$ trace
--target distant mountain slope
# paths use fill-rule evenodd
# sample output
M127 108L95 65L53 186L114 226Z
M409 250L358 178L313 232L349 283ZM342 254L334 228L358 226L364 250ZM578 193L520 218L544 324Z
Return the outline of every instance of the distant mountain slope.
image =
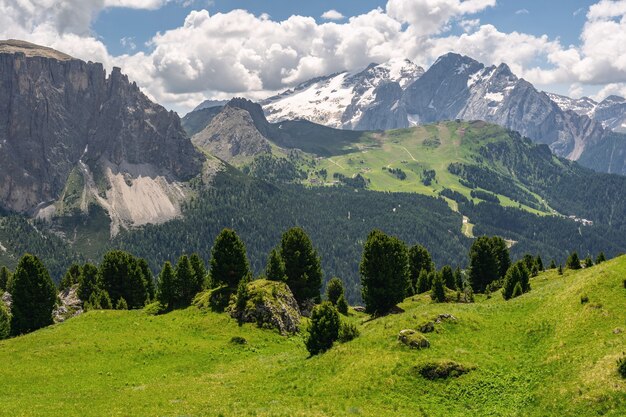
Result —
M623 161L614 160L617 153L607 156L605 152L594 151L595 147L606 148L605 140L610 137L611 146L616 147L619 154L626 151L626 135L620 140L612 135L611 128L619 132L626 121L626 105L622 98L612 97L599 104L587 99L576 101L569 98L541 92L528 82L515 76L506 64L488 67L471 58L452 53L440 57L426 72L409 72L415 74L413 82L381 82L373 89L369 77L359 77L346 73L315 79L280 95L261 102L269 120L304 119L331 127L358 130L384 130L448 120L484 120L519 132L537 142L547 144L557 155L581 162L599 171L626 174ZM358 89L359 82L368 93L361 97L352 93ZM353 101L361 104L354 110ZM382 67L390 64L383 64L369 69Z
M152 102L116 67L108 77L102 65L78 60L56 51L19 41L4 41L0 46L0 206L8 210L48 218L74 211L87 212L92 203L105 208L112 221L112 234L127 224L136 225L167 220L180 214L180 203L185 193L178 183L196 176L202 168L203 158L193 147L182 128L177 115Z
M395 128L407 115L394 110L394 105L398 102L404 88L423 74L424 70L408 60L395 60L382 64L372 64L364 70L355 72L344 72L314 79L274 97L269 98L261 103L270 122L277 122L296 119L304 119L331 127L344 129L373 130Z

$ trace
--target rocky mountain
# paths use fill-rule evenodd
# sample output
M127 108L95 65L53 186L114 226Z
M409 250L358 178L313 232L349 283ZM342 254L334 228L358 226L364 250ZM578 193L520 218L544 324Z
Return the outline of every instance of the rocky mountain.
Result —
M471 58L453 53L449 53L439 58L426 72L405 62L413 70L384 72L383 68L395 68L397 64L372 65L366 70L355 74L346 72L313 80L261 103L269 120L304 119L336 128L363 130L401 128L444 120L484 120L515 130L539 143L548 144L556 155L580 161L588 166L604 171L609 167L624 166L624 161L615 160L626 151L626 137L613 137L609 129L619 129L623 121L621 117L622 106L626 106L623 99L612 97L597 105L591 99L575 100L538 91L533 85L513 74L507 65L486 66ZM619 152L608 153L595 151L596 146L606 149L609 135L613 138L611 143ZM369 77L372 73L393 74L407 74L403 77ZM362 95L353 93L360 90L368 91ZM376 86L372 87L372 79L377 80Z
M626 133L626 99L622 97L613 95L606 98L599 103L588 97L584 97L579 99L575 99L551 93L546 93L562 110L566 111L571 110L581 115L585 115L594 120L601 123L604 128L617 132Z
M107 76L102 64L82 61L56 51L21 41L0 42L0 207L6 210L42 217L51 217L73 211L88 211L91 204L103 206L112 221L112 233L116 233L120 226L160 222L177 216L180 211L179 204L186 194L181 182L196 176L202 169L203 156L195 150L184 131L177 115L152 102L117 67Z
M372 64L363 70L351 72L344 72L311 80L281 94L267 99L261 102L267 117L270 122L298 119L304 119L331 127L344 129L367 130L380 130L396 127L406 119L406 115L401 108L397 108L396 104L400 99L404 88L420 77L425 72L422 68L408 60L394 60L383 64Z

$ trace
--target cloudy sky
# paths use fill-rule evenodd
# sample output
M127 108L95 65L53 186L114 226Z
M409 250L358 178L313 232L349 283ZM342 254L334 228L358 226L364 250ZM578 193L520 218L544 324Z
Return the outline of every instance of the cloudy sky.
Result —
M103 62L107 67L120 66L151 97L171 109L184 113L206 98L228 98L235 95L258 99L316 76L363 67L372 62L382 62L392 58L408 58L426 68L439 56L450 51L466 54L486 64L508 63L514 72L542 89L577 97L587 94L599 100L610 94L626 94L626 0L527 0L327 0L303 2L290 0L0 0L0 38L18 38L53 47L82 59Z

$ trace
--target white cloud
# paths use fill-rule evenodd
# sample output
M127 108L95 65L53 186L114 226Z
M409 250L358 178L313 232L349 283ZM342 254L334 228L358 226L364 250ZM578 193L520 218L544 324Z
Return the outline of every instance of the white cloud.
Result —
M530 13L528 9L523 8L518 10L514 13L517 15L526 15Z
M107 7L158 8L170 1L183 5L191 0L0 0L0 37L20 38L53 47L82 59L103 62L107 68L118 65L152 98L171 108L184 111L206 98L226 98L235 94L257 99L314 77L396 58L409 58L426 67L440 55L450 51L466 54L487 64L508 63L514 72L541 87L569 84L572 95L589 90L589 85L607 85L599 94L623 91L626 80L626 0L603 0L588 8L579 46L564 47L559 40L517 32L506 33L489 24L481 25L475 14L496 5L496 0L389 0L385 6L340 22L332 21L317 23L313 17L293 16L280 22L265 14L257 16L243 10L212 14L205 10L191 11L180 27L157 34L150 40L148 52L133 52L134 39L126 38L119 40L131 53L112 57L90 28L95 16ZM448 33L453 24L465 32L458 35ZM325 13L324 19L340 18L333 10Z
M599 92L592 97L595 101L600 101L607 97L611 95L615 95L623 97L626 97L626 83L611 83L613 84L608 84L603 87Z
M335 9L332 9L325 12L321 15L322 18L326 20L342 20L346 17Z

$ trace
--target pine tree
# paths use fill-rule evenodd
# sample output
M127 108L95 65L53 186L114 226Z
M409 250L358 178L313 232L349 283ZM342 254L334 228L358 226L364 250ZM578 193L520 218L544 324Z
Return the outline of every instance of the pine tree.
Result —
M2 266L0 269L0 291L6 291L8 287L8 285L12 275L10 271L6 266Z
M417 294L421 294L427 292L432 285L430 279L430 272L429 272L424 269L420 272L417 282L415 292Z
M462 291L464 287L464 285L462 273L459 267L457 267L454 272L454 277L455 287L458 291Z
M63 291L69 288L78 283L81 272L81 266L75 263L73 263L66 272L59 285L59 291Z
M98 295L97 304L99 308L104 310L108 310L112 309L112 302L109 293L105 290L101 290L96 294Z
M594 264L592 259L590 255L589 255L585 258L584 262L585 268L588 268L593 267Z
M118 301L116 305L116 310L128 310L128 306L124 298L122 296Z
M442 268L439 273L440 273L443 279L444 283L447 288L454 289L455 287L455 280L453 271L451 267L447 265L443 267Z
M530 291L529 274L526 268L526 262L522 260L517 262L510 267L505 276L503 284L502 293L505 301L514 297L515 288L519 286L521 293L524 293Z
M319 300L322 280L321 260L313 246L309 237L302 228L294 227L285 232L281 239L281 244L280 255L285 264L285 273L287 277L287 284L291 290L296 300L301 304L308 300Z
M326 294L327 298L332 304L336 306L338 301L340 297L344 295L344 289L343 282L338 278L334 277L327 283Z
M267 264L265 272L268 280L285 282L287 278L285 270L285 264L280 254L279 250L275 248L276 249L272 249L268 258Z
M597 257L596 260L596 264L599 264L606 261L606 258L603 252L600 252Z
M334 306L329 302L325 302L313 308L311 316L311 322L309 330L309 334L305 342L307 349L312 356L322 353L330 349L338 338L341 323L339 314Z
M155 299L156 293L154 278L151 270L146 260L140 257L137 261L140 269L143 275L143 277L147 294L147 300L151 301Z
M98 268L94 265L87 262L81 269L81 274L78 281L78 291L77 295L81 301L86 302L91 298L92 293L98 291L101 287L99 276Z
M577 252L572 252L568 258L566 262L566 267L569 269L576 270L581 269L581 263L579 258Z
M217 237L212 250L210 264L210 273L212 285L216 287L223 285L227 286L234 292L238 285L240 280L250 272L245 245L233 229L223 229Z
M539 272L543 272L545 270L544 265L542 259L540 255L537 255L535 262L537 266L537 268Z
M379 230L374 230L369 234L365 244L360 265L360 271L362 287L362 295L367 312L373 314L386 314L398 303L404 299L408 285L409 277L409 271L408 252L404 243L397 238L388 236Z
M514 288L512 295L512 298L515 298L521 296L523 293L521 284L518 282Z
M167 309L170 310L174 308L177 300L176 287L176 277L171 264L168 260L164 265L158 277L157 298L160 303Z
M344 294L342 294L340 298L338 300L336 306L338 311L342 314L347 316L348 315L349 307L346 299Z
M196 294L200 292L205 288L206 282L207 273L205 264L201 257L197 253L193 253L189 259L194 272L195 279L196 283L195 286Z
M116 305L121 296L126 300L129 308L140 308L144 306L148 297L148 293L146 281L144 278L144 274L136 258L124 251L115 250L106 253L100 266L99 270L102 287L108 294L111 300L112 305Z
M492 236L490 240L493 256L496 258L498 267L498 278L504 278L508 269L511 265L510 255L508 247L506 243L503 238L496 236Z
M14 336L30 332L52 324L52 311L56 302L56 289L46 268L38 258L30 254L26 254L20 259L8 289L12 296L13 301L11 309L12 316L11 331Z
M563 269L561 263L558 267L558 275L563 275Z
M500 266L497 255L493 252L492 241L489 237L483 236L476 239L471 246L469 254L470 259L469 274L469 281L475 294L484 292L488 284L500 278ZM500 254L503 258L505 257Z
M550 264L549 269L556 269L557 267L557 266L554 259L552 259Z
M11 332L11 316L4 304L0 302L0 340L6 339L10 336Z
M437 273L434 279L432 286L431 293L431 297L434 302L439 303L445 302L445 291L444 280L442 274Z
M434 265L430 254L424 246L418 244L410 247L408 254L409 258L409 269L410 279L409 294L412 295L417 293L419 276L422 270L424 270L428 273L434 269Z
M175 269L175 292L176 296L175 297L174 308L181 308L189 306L195 296L198 292L197 287L198 282L197 282L195 273L188 256L182 255L177 262Z

